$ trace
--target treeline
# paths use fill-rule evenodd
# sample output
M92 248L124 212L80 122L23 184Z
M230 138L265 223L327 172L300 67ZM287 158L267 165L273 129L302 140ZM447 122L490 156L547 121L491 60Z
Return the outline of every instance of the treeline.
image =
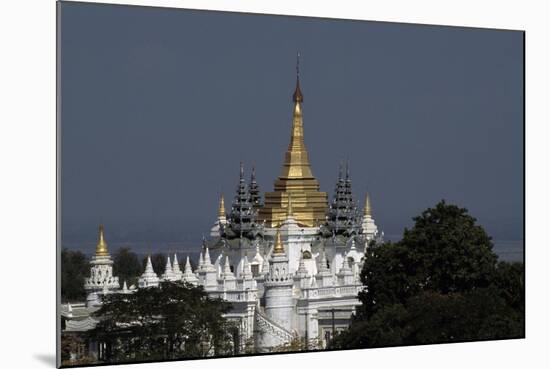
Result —
M84 289L84 284L85 278L89 277L90 271L89 259L83 252L66 249L63 249L61 255L61 294L63 302L72 301L83 301L86 297L86 293ZM138 278L143 272L145 268L147 257L140 257L128 247L124 247L119 249L112 255L113 261L113 271L114 275L119 277L121 285L126 281L128 288L132 285L137 285ZM167 254L161 253L156 253L151 255L152 264L154 269L157 274L163 273L166 263ZM179 262L181 270L183 270L183 257ZM195 267L193 261L191 261L192 267Z
M525 300L524 267L522 263L499 262L490 238L485 231L466 210L442 201L413 219L415 223L411 230L405 230L402 240L396 243L390 242L370 247L361 274L361 279L366 289L358 295L362 305L358 307L349 329L336 336L329 345L331 349L360 348L424 344L493 339L522 338L525 334Z
M231 309L231 304L222 300L209 297L202 287L180 282L161 282L158 288L143 288L131 293L109 294L104 296L101 308L92 314L99 321L93 330L76 334L63 334L61 340L61 348L63 365L79 365L103 363L125 363L139 361L164 360L217 356L228 356L238 354L241 344L237 326L223 316ZM83 349L90 340L97 343L101 348L96 355ZM76 354L82 350L85 354Z

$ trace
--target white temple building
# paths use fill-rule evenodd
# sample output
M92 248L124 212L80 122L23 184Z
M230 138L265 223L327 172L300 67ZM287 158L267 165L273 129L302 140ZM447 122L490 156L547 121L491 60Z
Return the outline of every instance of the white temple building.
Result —
M269 352L298 339L306 343L308 349L324 348L337 331L347 328L354 310L360 303L356 296L363 287L360 281L360 273L369 244L381 241L383 233L379 233L373 217L370 197L366 194L363 212L359 210L353 196L348 164L340 169L334 194L329 204L327 193L319 191L319 185L312 173L304 141L302 110L303 97L298 78L293 98L294 105L291 138L285 157L282 173L274 182L274 191L261 196L253 168L251 180L246 184L242 163L236 194L232 202L230 211L226 213L224 197L220 198L216 221L202 245L197 267L193 271L188 255L182 272L176 255L168 257L163 271L154 271L150 256L136 288L156 288L161 281L184 281L201 286L212 297L220 297L232 303L232 310L225 316L238 324L242 349L252 341L257 352ZM62 305L62 312L66 331L84 331L94 327L94 322L90 315L100 304L102 295L110 293L133 293L134 286L121 288L117 277L112 275L112 264L101 226L99 240L85 287L89 294L86 304Z

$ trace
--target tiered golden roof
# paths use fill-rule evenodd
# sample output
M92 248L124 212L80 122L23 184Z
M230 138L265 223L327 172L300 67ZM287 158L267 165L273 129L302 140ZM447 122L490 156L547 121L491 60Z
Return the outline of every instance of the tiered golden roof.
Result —
M98 256L109 256L109 254L107 244L104 237L104 228L103 224L100 224L99 229L98 244L97 242L95 255Z
M259 211L259 219L264 220L269 227L278 227L286 217L286 210L289 194L292 194L292 215L301 226L312 227L325 218L328 204L327 199L327 193L319 191L319 183L312 173L310 166L308 154L304 141L303 119L302 112L303 95L301 91L298 73L293 100L294 104L293 119L290 142L286 152L281 174L274 182L274 191L265 193L265 200L264 205Z

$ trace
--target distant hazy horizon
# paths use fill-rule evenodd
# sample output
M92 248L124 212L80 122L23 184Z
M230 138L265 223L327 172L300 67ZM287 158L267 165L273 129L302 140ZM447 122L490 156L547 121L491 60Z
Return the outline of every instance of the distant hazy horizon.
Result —
M216 220L218 197L223 191L228 211L238 182L239 161L244 161L247 179L254 164L261 192L270 191L280 170L290 134L296 53L301 52L301 83L304 96L304 132L313 172L322 188L332 197L339 163L349 158L354 196L361 207L367 190L371 196L376 223L387 239L398 239L404 228L413 226L412 218L442 199L468 209L494 240L501 255L522 255L524 234L523 43L523 32L387 23L75 3L61 3L61 191L62 247L93 251L99 223L104 223L111 251L124 243L140 252L193 250Z

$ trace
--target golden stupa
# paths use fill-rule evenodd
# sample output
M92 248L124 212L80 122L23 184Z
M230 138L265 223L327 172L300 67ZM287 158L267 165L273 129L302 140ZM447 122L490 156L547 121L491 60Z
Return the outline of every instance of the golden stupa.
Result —
M96 246L96 251L95 255L98 256L109 256L108 247L104 237L104 227L102 223L99 227L99 231L98 242Z
M292 198L292 213L298 224L307 227L313 227L325 219L327 208L327 193L319 191L319 183L312 173L310 166L308 154L304 142L302 109L303 97L300 87L298 64L297 67L297 77L295 91L293 95L294 109L290 143L286 152L281 174L274 182L274 191L265 193L264 207L260 208L258 217L260 221L265 221L267 227L277 227L285 220L289 193Z

